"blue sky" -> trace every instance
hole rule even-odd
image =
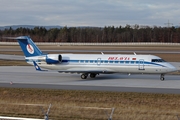
[[[175,25],[180,25],[180,0],[0,0],[0,26],[13,25],[38,25],[43,26],[52,25],[69,26],[67,27],[74,26],[95,26],[99,27],[110,26],[124,26],[127,24],[132,25],[139,24],[137,25],[159,26],[163,26],[169,21]]]

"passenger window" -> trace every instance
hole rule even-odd
[[[104,63],[108,63],[108,61],[104,61]]]
[[[109,63],[113,63],[113,61],[109,61]]]
[[[123,62],[125,61],[120,61],[121,64],[125,63]]]
[[[115,63],[118,63],[120,61],[115,61]]]

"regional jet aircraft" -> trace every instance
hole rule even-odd
[[[64,72],[65,73],[77,73],[81,74],[81,78],[86,79],[89,75],[92,79],[93,78],[100,74],[122,73],[127,73],[132,74],[130,73],[151,74],[160,74],[160,80],[164,81],[164,75],[167,73],[173,72],[177,70],[176,68],[169,63],[165,61],[159,57],[152,55],[141,55],[131,54],[133,55],[125,54],[46,54],[42,53],[40,49],[33,42],[30,37],[26,36],[19,36],[21,37],[10,38],[18,40],[19,44],[21,47],[24,53],[27,64],[28,63],[35,66],[36,70],[40,70],[41,72],[41,68],[49,69],[58,71],[60,73]]]

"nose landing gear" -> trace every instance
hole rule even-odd
[[[164,79],[164,74],[161,74],[160,79],[162,81],[164,81],[165,77]]]

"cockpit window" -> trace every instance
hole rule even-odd
[[[152,59],[152,62],[167,62],[165,60],[161,59]]]

